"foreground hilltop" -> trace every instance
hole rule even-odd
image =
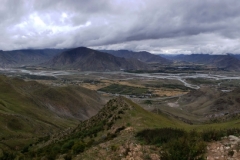
[[[68,159],[83,160],[102,159],[103,157],[107,159],[120,159],[124,160],[135,159],[149,159],[153,160],[166,159],[183,160],[200,158],[213,157],[218,149],[211,146],[216,144],[223,143],[232,147],[223,147],[223,151],[219,155],[228,158],[235,157],[234,160],[240,158],[236,143],[240,138],[232,135],[240,135],[240,129],[232,128],[238,126],[239,120],[235,120],[223,123],[198,125],[188,125],[166,116],[160,113],[156,114],[147,111],[138,105],[123,97],[118,97],[111,100],[93,117],[78,124],[76,127],[64,130],[60,132],[42,137],[25,146],[23,149],[13,152],[2,149],[2,158],[39,159]],[[224,142],[220,142],[221,137],[229,135],[229,138],[225,137]],[[207,145],[215,149],[207,152]],[[216,129],[220,128],[223,130],[212,130],[213,126]]]
[[[83,71],[113,71],[126,70],[130,70],[147,69],[148,67],[146,64],[137,60],[131,59],[131,60],[114,56],[107,53],[101,52],[84,47],[78,47],[80,48],[71,49],[64,52],[58,55],[48,62],[45,65],[52,68],[65,69],[71,69]]]
[[[112,99],[100,110],[98,114],[87,120],[82,122],[74,129],[55,134],[49,137],[43,138],[35,143],[26,147],[21,156],[25,158],[34,159],[71,159],[80,160],[84,159],[88,160],[105,158],[108,159],[120,159],[124,160],[133,159],[145,159],[147,158],[152,160],[165,159],[177,159],[175,160],[194,159],[197,157],[204,159],[206,150],[207,142],[214,140],[220,140],[221,137],[225,135],[240,133],[240,129],[233,129],[217,131],[211,130],[206,130],[202,132],[200,129],[214,127],[219,128],[231,123],[223,124],[214,124],[191,126],[178,121],[160,113],[161,114],[155,114],[147,111],[138,105],[123,97],[118,97],[113,99]],[[234,122],[234,127],[239,120]],[[197,128],[200,132],[195,132]],[[193,148],[196,152],[192,153]],[[224,153],[231,150],[227,149]],[[189,132],[184,130],[193,130]],[[175,151],[177,146],[178,152]],[[226,157],[230,157],[230,155],[226,155]]]
[[[76,128],[71,130],[72,131],[58,133],[49,137],[43,141],[39,141],[32,146],[29,146],[27,152],[24,152],[25,158],[34,158],[30,155],[36,155],[35,159],[36,158],[55,159],[67,158],[67,156],[78,159],[97,159],[103,156],[108,158],[113,159],[117,158],[119,154],[122,154],[122,158],[128,154],[128,151],[125,145],[129,145],[133,142],[136,142],[134,137],[136,132],[146,128],[161,127],[177,127],[182,123],[170,119],[162,115],[157,115],[147,111],[131,101],[123,97],[118,97],[113,99],[112,99],[100,110],[98,114],[87,120],[80,123]],[[119,147],[122,146],[123,150],[119,152],[112,152],[111,150]],[[100,155],[102,152],[104,155]]]

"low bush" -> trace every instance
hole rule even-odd
[[[159,129],[151,129],[153,130],[148,129],[141,131],[136,134],[136,137],[141,141],[146,144],[156,145],[157,146],[161,146],[162,150],[161,156],[161,160],[203,160],[204,158],[204,154],[206,150],[206,142],[215,141],[219,141],[222,137],[232,135],[240,136],[240,129],[235,128],[222,130],[218,130],[210,129],[199,132],[194,131],[188,132],[185,131],[180,129],[166,128],[161,128]],[[229,151],[229,155],[233,154]]]
[[[111,145],[111,147],[110,147],[112,151],[116,151],[118,148],[119,147],[115,145]]]
[[[202,138],[196,135],[198,134],[187,134],[182,137],[172,139],[172,140],[167,143],[163,145],[162,149],[161,160],[192,160],[204,160],[204,155],[206,148],[206,143],[201,139]]]
[[[182,136],[187,133],[185,131],[180,129],[166,128],[162,128],[158,129],[154,129],[154,130],[147,129],[137,133],[136,137],[140,138],[139,139],[144,141],[145,143],[155,145],[160,146],[165,143],[166,143],[172,139],[174,138],[182,137]]]
[[[72,148],[74,154],[77,154],[83,152],[85,150],[86,144],[82,142],[79,142],[75,144],[74,145]]]
[[[74,141],[72,140],[68,140],[70,141],[65,142],[61,148],[62,153],[66,153],[67,151],[71,149],[74,144]]]
[[[152,103],[152,101],[150,100],[146,100],[145,99],[144,104],[148,104],[151,105]]]
[[[0,160],[8,160],[15,159],[16,156],[15,153],[4,151],[2,151],[2,155],[0,155]]]
[[[240,134],[240,129],[236,128],[230,128],[232,129],[218,130],[210,129],[202,131],[201,134],[202,137],[204,141],[210,142],[211,141],[217,141],[221,139],[222,137],[232,135],[239,136]]]
[[[201,133],[201,138],[202,136],[203,140],[207,142],[220,140],[221,138],[221,137],[225,136],[224,132],[222,131],[210,129],[206,130]]]

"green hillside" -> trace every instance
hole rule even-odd
[[[56,88],[52,88],[33,82],[27,82],[17,79],[9,79],[5,77],[1,77],[1,115],[1,127],[2,132],[0,156],[14,159],[84,159],[88,160],[103,157],[108,159],[133,158],[149,159],[153,156],[164,159],[168,159],[174,156],[184,159],[189,159],[189,157],[195,157],[204,158],[205,151],[207,143],[216,140],[220,140],[222,136],[235,135],[240,135],[240,119],[236,118],[222,123],[214,123],[195,125],[191,125],[187,124],[161,113],[157,114],[144,110],[141,106],[124,97],[119,97],[112,99],[95,115],[84,121],[76,121],[77,116],[73,114],[69,117],[65,114],[59,113],[38,102],[42,101],[51,103],[53,106],[61,102],[67,106],[78,102],[75,96],[79,96],[81,102],[86,104],[90,102],[94,107],[91,91],[85,93],[84,89],[80,89],[75,90],[71,87]],[[178,148],[179,152],[173,154],[174,147]],[[69,97],[64,99],[63,95]],[[75,94],[80,90],[79,94]],[[3,118],[4,116],[10,118]]]
[[[28,151],[20,154],[23,157],[31,159],[33,154],[35,159],[39,159],[43,158],[50,159],[66,159],[70,158],[77,159],[92,159],[103,156],[109,159],[118,159],[120,154],[124,158],[130,154],[131,150],[131,145],[145,148],[140,157],[144,157],[148,155],[160,154],[159,147],[154,144],[158,142],[158,137],[169,137],[168,139],[173,138],[174,141],[177,137],[170,137],[176,133],[174,132],[179,132],[181,137],[189,141],[185,146],[187,150],[192,148],[188,144],[193,145],[192,147],[199,147],[203,149],[206,145],[206,142],[211,141],[212,138],[217,140],[223,136],[230,134],[240,134],[240,129],[233,129],[240,126],[238,126],[239,120],[234,120],[224,123],[193,125],[189,125],[161,114],[156,114],[146,111],[142,107],[123,97],[119,97],[109,101],[99,112],[99,113],[88,120],[81,123],[73,130],[65,134],[58,134],[47,140],[35,143],[34,146],[28,146]],[[152,137],[150,138],[153,144],[152,149],[148,148],[150,147],[148,143],[136,137],[138,135],[144,135],[147,130]],[[200,151],[199,155],[203,154],[205,151]],[[179,142],[177,140],[174,145]],[[157,132],[161,133],[156,135]]]
[[[163,115],[158,115],[147,111],[131,101],[127,99],[122,97],[118,97],[118,98],[110,100],[100,111],[99,113],[88,120],[80,123],[77,128],[70,131],[66,134],[55,134],[45,141],[42,141],[35,143],[34,147],[29,147],[29,152],[25,153],[26,157],[31,158],[31,154],[37,154],[38,158],[46,156],[49,158],[58,156],[61,154],[71,153],[75,156],[78,152],[77,153],[76,149],[72,149],[73,145],[82,145],[82,140],[84,143],[83,148],[89,148],[93,146],[104,142],[112,139],[119,136],[119,132],[129,127],[133,127],[135,131],[139,131],[146,128],[172,127],[178,127],[183,126],[186,124],[170,119]],[[132,138],[130,137],[124,137],[127,138]]]
[[[35,140],[39,137],[50,135],[58,131],[58,132],[66,129],[70,127],[74,127],[79,121],[87,119],[97,113],[101,107],[101,100],[96,92],[79,87],[51,87],[32,81],[24,81],[19,79],[0,76],[0,147],[15,150],[21,149],[25,144]]]

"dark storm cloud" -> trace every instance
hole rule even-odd
[[[187,36],[196,35],[202,33],[208,33],[217,32],[221,33],[222,30],[226,29],[229,31],[233,30],[236,31],[240,28],[237,25],[239,21],[235,21],[236,19],[239,20],[240,16],[240,11],[239,9],[240,5],[239,1],[234,0],[226,1],[203,1],[179,1],[183,3],[173,3],[168,6],[163,6],[159,5],[158,8],[149,8],[145,10],[141,21],[139,21],[135,24],[135,28],[132,28],[129,33],[134,33],[128,37],[130,40],[149,39],[153,38],[153,39],[174,37],[183,36]]]
[[[230,0],[226,1],[220,0],[196,0],[192,1],[186,0],[137,0],[77,0],[40,0],[0,0],[1,4],[0,9],[0,44],[0,49],[8,50],[26,48],[66,48],[82,46],[105,49],[121,49],[146,50],[155,52],[174,53],[194,53],[198,52],[219,53],[231,52],[240,53],[240,25],[240,0]]]

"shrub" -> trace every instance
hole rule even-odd
[[[207,142],[220,140],[222,136],[223,138],[224,134],[225,136],[224,131],[220,131],[211,129],[207,130],[206,130],[201,133],[201,135],[204,141],[208,141]]]
[[[56,158],[56,154],[52,153],[50,153],[46,155],[47,160],[55,160]]]
[[[110,147],[112,151],[116,151],[118,148],[119,147],[115,145],[111,145],[111,147]]]
[[[95,142],[95,140],[94,139],[90,139],[87,143],[86,145],[87,147],[91,147]]]
[[[77,154],[83,152],[85,150],[86,144],[82,142],[79,142],[75,144],[72,148],[74,154]]]
[[[59,153],[61,149],[60,146],[57,145],[53,147],[52,150],[53,153]]]
[[[72,140],[68,140],[70,141],[65,142],[62,147],[61,149],[63,154],[64,153],[71,149],[74,144],[74,141]]]
[[[64,157],[64,160],[72,160],[72,156],[70,154],[66,154]]]
[[[16,155],[15,154],[10,152],[2,151],[2,155],[0,155],[0,160],[8,160],[15,159]]]
[[[117,135],[116,133],[107,133],[107,135],[106,140],[110,140],[118,136]]]
[[[149,130],[144,130],[138,133],[137,134],[136,136],[145,143],[160,146],[162,146],[162,150],[161,159],[164,160],[188,160],[192,159],[196,160],[200,160],[204,159],[204,156],[206,145],[201,136],[201,134],[195,131],[187,132],[183,130],[179,129],[167,128],[163,128],[159,129]]]
[[[234,155],[234,151],[233,150],[229,150],[231,151],[228,151],[228,156],[232,157]]]
[[[37,142],[37,143],[44,142],[48,141],[50,138],[49,134],[48,136],[42,137],[40,137]]]
[[[239,136],[240,134],[240,129],[234,128],[230,129],[218,130],[210,129],[199,132],[194,131],[188,132],[185,131],[180,129],[166,128],[162,128],[160,129],[155,129],[151,130],[149,129],[138,132],[136,136],[140,140],[147,144],[157,145],[158,146],[162,146],[162,150],[161,157],[162,160],[203,160],[204,158],[204,154],[206,150],[206,142],[221,140],[220,139],[225,136],[234,135]],[[235,153],[229,150],[228,155],[231,156]]]
[[[189,159],[196,160],[203,160],[206,146],[205,141],[204,143],[201,139],[197,139],[196,137],[193,137],[185,136],[177,139],[173,139],[168,143],[164,144],[162,149],[163,151],[161,158],[163,160],[191,160]]]
[[[23,153],[28,152],[29,146],[25,146],[22,150],[21,153]]]
[[[145,100],[144,103],[145,104],[151,105],[152,103],[152,101],[150,100]]]
[[[231,135],[240,136],[240,129],[238,128],[234,128],[230,129],[227,129],[226,131],[226,135]]]
[[[124,111],[123,110],[119,110],[118,113],[119,114],[124,114]]]
[[[147,129],[137,133],[136,137],[140,138],[139,139],[144,141],[145,143],[155,145],[160,146],[165,143],[166,143],[172,139],[175,138],[177,138],[182,136],[187,133],[186,132],[180,129],[166,128],[162,128],[158,129],[154,129],[154,130]]]
[[[220,130],[218,130],[211,129],[205,130],[201,133],[201,135],[204,141],[210,142],[211,141],[217,141],[221,139],[221,138],[225,136],[234,135],[239,136],[240,134],[240,129],[234,128],[230,129]]]
[[[118,133],[126,128],[127,127],[123,126],[118,128],[117,128],[115,132],[116,133]]]

